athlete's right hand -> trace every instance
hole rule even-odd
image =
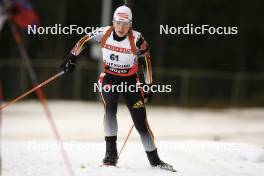
[[[68,58],[61,64],[60,69],[64,71],[65,73],[69,72],[73,72],[76,66],[76,59],[70,56],[68,56]]]

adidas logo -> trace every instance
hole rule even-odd
[[[140,100],[134,104],[133,107],[133,108],[137,109],[138,108],[143,108],[144,107],[144,103]]]

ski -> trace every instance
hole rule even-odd
[[[178,171],[174,169],[172,165],[169,164],[162,161],[161,162],[159,165],[155,166],[154,167],[164,170],[173,172],[177,172]]]
[[[105,164],[101,164],[100,167],[114,167],[119,168],[119,166],[115,165]]]
[[[164,168],[166,167],[158,167],[159,169],[172,172],[177,172],[177,170],[176,170],[172,167]]]

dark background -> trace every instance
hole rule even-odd
[[[192,1],[188,0],[138,1],[134,0],[131,4],[133,15],[133,28],[141,32],[150,45],[154,70],[154,76],[157,83],[172,84],[174,92],[155,95],[152,103],[181,106],[218,107],[243,106],[264,106],[264,64],[263,53],[264,49],[263,18],[263,12],[264,2],[260,0],[243,1],[213,0],[200,0]],[[73,24],[80,26],[101,26],[101,8],[102,4],[101,0],[95,1],[79,0],[75,1],[63,0],[46,0],[44,1],[32,1],[35,9],[40,16],[41,26],[52,26],[56,24],[68,25]],[[56,73],[60,64],[74,45],[82,36],[75,34],[71,35],[25,35],[26,46],[33,65],[40,80],[44,80]],[[65,76],[44,89],[49,99],[69,99],[96,100],[97,95],[91,92],[92,88],[92,83],[96,81],[98,73],[98,62],[91,59],[89,46],[80,57],[76,72]],[[6,24],[0,35],[0,70],[2,82],[6,99],[11,99],[28,89],[30,85],[28,77],[23,75],[25,71],[16,45],[10,31],[10,27]],[[161,24],[173,26],[185,26],[190,23],[198,26],[206,24],[213,26],[238,26],[238,35],[159,35],[159,28]],[[122,5],[122,1],[114,0],[112,14],[115,8]],[[28,98],[35,98],[33,95]]]

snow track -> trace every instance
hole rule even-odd
[[[103,129],[102,125],[103,115],[103,108],[101,104],[85,102],[70,102],[54,101],[49,104],[56,123],[64,140],[64,148],[69,155],[76,176],[141,176],[149,175],[153,176],[168,175],[193,176],[260,176],[264,171],[264,141],[263,137],[264,131],[264,109],[233,109],[217,111],[216,110],[198,109],[189,110],[185,109],[157,107],[148,107],[148,119],[154,133],[161,158],[165,161],[173,165],[178,172],[174,173],[153,168],[149,166],[143,147],[139,140],[138,133],[134,130],[122,154],[118,164],[121,168],[104,167],[100,167],[104,152]],[[3,113],[3,140],[2,144],[3,176],[63,176],[67,174],[58,145],[54,140],[43,110],[40,104],[34,101],[29,101],[16,104],[7,109]],[[132,123],[127,110],[124,106],[120,106],[118,112],[119,131],[118,144],[119,150]]]

